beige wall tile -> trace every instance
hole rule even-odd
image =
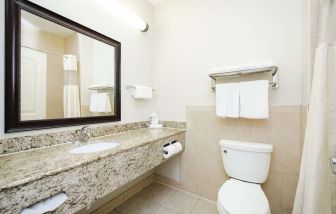
[[[289,175],[284,174],[286,175],[282,175],[283,180],[282,197],[281,204],[283,208],[289,210],[287,209],[292,210],[294,202],[297,184],[298,182],[298,176],[296,175]]]
[[[300,140],[301,129],[300,128],[300,113],[294,112],[283,112],[282,114],[281,112],[282,122],[282,130],[281,128],[282,134],[280,135],[284,138],[290,138],[294,140]]]
[[[300,119],[300,138],[301,150],[301,154],[303,150],[304,138],[305,140],[305,134],[307,119],[308,107],[306,106],[301,106]]]
[[[220,139],[242,140],[272,144],[274,148],[271,161],[270,175],[266,183],[262,186],[268,198],[273,213],[290,213],[296,188],[297,179],[300,165],[301,149],[301,138],[302,134],[301,125],[301,117],[300,106],[272,106],[270,110],[270,119],[264,120],[230,119],[231,118],[221,119],[216,116],[214,106],[189,106],[187,109],[187,122],[186,145],[185,151],[181,156],[181,181],[176,183],[175,186],[216,202],[217,193],[220,187],[228,178],[225,172],[218,143]]]
[[[279,153],[280,159],[280,165],[281,169],[280,169],[282,173],[286,173],[294,175],[299,175],[300,166],[301,158],[301,150],[300,141],[289,137],[287,137],[282,139],[282,145],[280,145]]]
[[[301,106],[297,105],[296,106],[290,105],[271,105],[270,108],[270,112],[277,112],[284,113],[288,112],[293,113],[293,112],[295,113],[299,113],[301,109],[300,110]]]

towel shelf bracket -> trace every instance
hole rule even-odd
[[[242,70],[238,71],[226,72],[209,74],[209,76],[212,80],[212,84],[211,86],[214,91],[215,89],[217,80],[223,78],[227,78],[238,77],[251,74],[264,73],[271,73],[272,77],[272,82],[268,83],[272,86],[272,89],[277,89],[279,86],[279,77],[278,68],[277,66],[274,66],[270,67],[258,69]]]

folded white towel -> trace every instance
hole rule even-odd
[[[240,71],[249,70],[256,69],[267,68],[271,67],[275,65],[273,62],[262,62],[260,63],[254,63],[242,65],[240,67]]]
[[[225,73],[237,71],[242,71],[254,69],[268,68],[273,66],[276,65],[272,62],[271,61],[267,62],[255,63],[241,65],[239,66],[233,66],[217,67],[211,68],[210,71],[212,73],[220,73],[218,72]]]
[[[93,112],[106,113],[111,112],[111,105],[110,100],[109,93],[97,93],[91,95],[90,104],[90,111]]]
[[[135,86],[134,93],[133,95],[135,99],[151,99],[152,97],[152,88],[144,86],[137,85],[133,85]]]
[[[240,93],[240,117],[252,119],[265,119],[269,117],[269,111],[268,94],[269,82],[266,80],[260,80],[256,81],[242,82],[238,85],[240,85],[239,89]]]
[[[23,209],[20,213],[21,214],[42,214],[48,212],[53,211],[64,203],[68,198],[66,194],[62,193],[61,193],[35,204],[32,206],[28,208]]]
[[[224,117],[238,118],[239,116],[239,83],[227,83],[225,84],[217,84],[216,87],[216,113],[218,117],[219,117],[226,118]]]

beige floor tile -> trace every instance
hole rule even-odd
[[[112,210],[112,211],[107,214],[120,214],[120,212],[116,210]]]
[[[120,212],[124,210],[128,207],[135,203],[135,202],[137,198],[138,197],[134,196],[133,197],[127,200],[116,208],[114,209],[119,212]]]
[[[193,196],[188,194],[181,191],[176,191],[172,196],[163,206],[172,210],[180,214],[189,214],[195,205],[198,199],[197,198]]]
[[[156,214],[178,214],[176,212],[165,207],[161,207]]]
[[[122,214],[154,214],[159,210],[161,206],[158,204],[152,201],[146,200],[139,197],[133,197],[127,201],[119,207],[116,210]]]
[[[218,213],[217,208],[215,203],[211,202],[201,199],[199,199],[196,204],[192,210],[191,214],[216,214]]]
[[[159,204],[163,205],[173,194],[176,190],[167,186],[154,182],[137,194],[140,197],[144,199],[150,200]]]

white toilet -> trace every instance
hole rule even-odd
[[[229,175],[230,179],[223,184],[218,192],[217,201],[217,207],[219,214],[271,214],[268,201],[260,185],[265,182],[268,176],[272,151],[274,146],[267,144],[255,143],[227,140],[221,140],[220,144],[223,162],[226,173]]]

